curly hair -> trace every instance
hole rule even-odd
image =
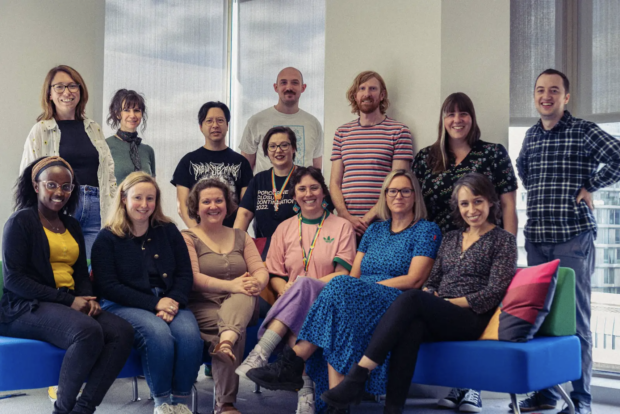
[[[114,95],[110,104],[108,116],[106,122],[113,129],[117,129],[120,124],[121,114],[124,109],[129,109],[136,108],[140,110],[142,114],[141,129],[142,133],[146,129],[147,119],[148,117],[144,97],[139,93],[133,90],[119,89]]]
[[[379,107],[381,114],[385,114],[389,106],[388,93],[385,82],[381,76],[377,72],[371,71],[364,71],[357,75],[348,91],[347,90],[346,96],[350,103],[352,109],[351,112],[358,115],[360,114],[360,110],[355,98],[361,84],[362,84],[373,78],[377,79],[381,86],[381,90],[384,94],[384,98],[380,103],[380,107]]]
[[[454,223],[461,228],[470,227],[463,218],[460,212],[458,204],[458,193],[463,187],[467,188],[476,196],[481,196],[489,202],[490,206],[489,214],[487,220],[495,225],[500,222],[502,212],[499,198],[492,183],[485,175],[478,173],[469,173],[461,178],[455,183],[451,197],[450,203],[452,210],[451,214]]]
[[[219,188],[222,192],[224,196],[226,207],[226,218],[230,217],[237,209],[237,205],[233,199],[231,190],[227,184],[217,179],[211,178],[207,179],[202,179],[196,183],[190,192],[187,199],[188,213],[189,217],[199,223],[201,220],[198,213],[200,200],[200,193],[204,190],[210,188]]]
[[[312,166],[306,167],[302,167],[298,166],[291,177],[290,182],[290,187],[295,195],[295,188],[301,181],[305,176],[310,176],[320,184],[324,195],[324,200],[328,203],[327,210],[331,213],[333,213],[334,208],[330,193],[326,184],[323,176],[320,170]]]
[[[25,208],[33,207],[38,205],[38,196],[34,188],[34,184],[32,178],[32,171],[35,165],[47,157],[41,157],[28,165],[24,170],[17,180],[15,185],[14,202],[14,210],[16,211]],[[79,183],[76,178],[72,173],[72,184],[75,186],[67,202],[61,211],[61,213],[72,215],[79,204]],[[70,172],[68,168],[61,162],[54,162],[45,166],[39,171],[39,175],[48,168],[55,166],[59,166],[65,168]]]

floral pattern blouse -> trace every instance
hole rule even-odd
[[[428,219],[438,224],[443,234],[458,228],[453,222],[451,215],[450,200],[454,185],[460,178],[469,173],[476,172],[486,175],[492,182],[499,197],[503,194],[517,190],[517,181],[511,161],[505,147],[500,144],[490,143],[480,140],[475,143],[467,156],[456,166],[454,158],[450,158],[450,165],[448,169],[442,172],[434,173],[429,159],[431,147],[427,147],[419,151],[414,160],[413,171],[420,183],[425,203],[428,213]]]

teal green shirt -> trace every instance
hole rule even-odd
[[[111,136],[105,140],[109,147],[114,163],[114,172],[118,186],[131,172],[134,172],[134,166],[130,156],[130,143],[123,141],[115,136]],[[155,155],[152,147],[143,143],[141,143],[138,148],[141,164],[141,170],[154,177],[156,176],[155,169]]]

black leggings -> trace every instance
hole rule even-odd
[[[64,357],[59,376],[57,399],[54,405],[54,414],[79,413],[92,414],[101,401],[123,367],[132,349],[134,335],[132,326],[120,317],[103,311],[97,317],[90,317],[65,305],[45,302],[41,302],[36,310],[27,312],[8,324],[0,324],[0,335],[12,337],[45,341],[67,351]],[[80,399],[76,402],[77,394],[88,376],[88,381]]]
[[[415,289],[403,293],[397,298],[384,315],[378,324],[364,355],[380,365],[391,351],[390,366],[387,387],[386,406],[403,407],[405,403],[417,360],[420,344],[425,342],[448,341],[465,341],[478,339],[486,327],[495,310],[480,315],[467,308],[462,308],[434,295]]]

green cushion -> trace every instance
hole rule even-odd
[[[558,278],[554,297],[550,312],[536,335],[537,336],[564,336],[575,335],[576,331],[575,283],[575,273],[572,269],[564,267],[560,267],[558,271]]]

